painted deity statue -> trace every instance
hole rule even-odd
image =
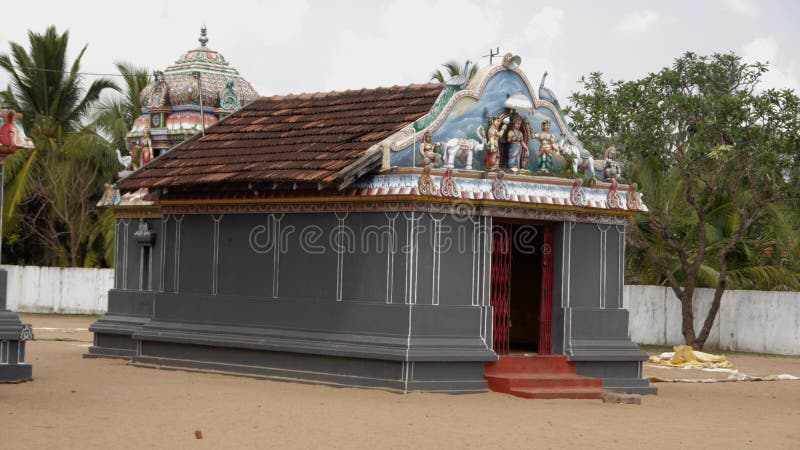
[[[521,165],[525,160],[528,148],[523,131],[521,130],[522,120],[517,116],[513,121],[513,125],[512,129],[508,131],[507,137],[508,147],[508,166],[511,171],[515,173],[519,171]]]
[[[434,144],[432,141],[432,134],[429,132],[425,132],[422,141],[420,144],[419,151],[423,167],[425,165],[441,165],[442,161],[442,156],[436,151],[440,145],[439,143]]]
[[[150,130],[149,126],[145,126],[141,143],[139,150],[139,159],[135,162],[138,163],[138,167],[141,167],[149,163],[153,158],[153,152],[151,144],[150,135]]]
[[[157,70],[153,72],[155,82],[155,86],[146,102],[146,106],[151,107],[162,107],[166,105],[168,101],[169,87],[164,78],[163,72]]]
[[[537,160],[537,167],[540,172],[548,174],[552,166],[552,162],[553,154],[557,149],[554,136],[550,131],[550,121],[546,120],[542,122],[541,128],[541,132],[532,136],[538,140],[540,144],[539,156]]]
[[[497,171],[500,167],[499,154],[499,139],[506,132],[507,125],[503,124],[501,129],[501,122],[499,117],[493,117],[490,121],[490,125],[487,134],[487,147],[486,166],[487,170]]]
[[[130,169],[134,171],[139,169],[141,167],[142,149],[142,144],[132,144],[129,151],[131,155]]]
[[[603,180],[609,182],[613,179],[620,180],[620,176],[622,171],[621,153],[613,146],[607,148],[604,155]]]
[[[226,85],[224,89],[220,91],[220,108],[228,110],[236,110],[241,108],[241,102],[238,94],[235,89],[235,84],[233,80],[229,80]]]
[[[149,163],[153,158],[153,152],[151,146],[147,143],[146,142],[142,148],[141,155],[141,166],[143,166]]]

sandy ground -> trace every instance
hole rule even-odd
[[[455,396],[417,393],[406,396],[380,391],[329,387],[210,374],[136,368],[118,360],[81,358],[91,342],[91,334],[85,331],[92,318],[25,316],[24,321],[34,325],[38,340],[29,344],[29,359],[34,365],[34,382],[0,386],[0,448],[54,448],[58,449],[129,448],[221,449],[226,448],[591,448],[798,448],[800,444],[800,381],[716,383],[710,384],[658,383],[659,395],[644,397],[641,405],[604,404],[597,400],[526,400],[494,393]],[[800,358],[779,358],[737,355],[730,357],[736,367],[750,374],[800,373]],[[645,374],[687,379],[688,370],[647,368]],[[202,439],[196,439],[195,430],[202,431]]]

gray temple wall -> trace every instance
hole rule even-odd
[[[167,215],[161,220],[144,220],[156,237],[148,248],[134,238],[141,221],[125,219],[117,221],[117,249],[116,288],[109,292],[109,313],[92,326],[96,339],[90,353],[98,356],[163,357],[164,352],[176,352],[174,358],[188,358],[183,352],[195,348],[198,360],[215,352],[208,349],[219,346],[273,352],[290,352],[347,358],[426,362],[415,372],[404,366],[401,378],[412,379],[416,376],[446,377],[454,369],[480,375],[473,381],[483,386],[482,363],[497,358],[491,350],[491,309],[489,305],[489,245],[486,228],[491,218],[464,218],[420,212],[363,213]],[[458,360],[477,365],[459,369]],[[440,364],[446,360],[456,364],[451,370]],[[241,357],[260,359],[245,352]]]
[[[161,289],[163,277],[161,272],[163,253],[160,239],[161,219],[121,219],[116,222],[115,259],[115,289],[147,291],[156,291]],[[157,238],[153,244],[145,246],[138,243],[135,235],[141,222],[146,223],[156,234]]]
[[[628,333],[629,312],[623,307],[625,227],[621,226],[566,222],[557,225],[555,231],[554,282],[554,302],[552,332],[552,352],[566,354],[575,364],[579,374],[603,379],[604,386],[608,388],[646,393],[655,392],[641,376],[642,361],[647,360],[647,354],[639,349],[630,339]]]
[[[487,257],[488,245],[483,230],[490,218],[457,219],[445,214],[415,213],[277,214],[199,215],[165,216],[164,221],[148,220],[148,225],[159,234],[150,253],[152,260],[153,291],[170,293],[250,296],[277,299],[312,299],[342,301],[459,306],[476,306],[488,303]],[[116,288],[122,290],[142,290],[139,269],[142,265],[142,252],[133,238],[138,220],[120,220],[118,224]]]
[[[492,310],[490,306],[491,217],[464,217],[426,212],[241,214],[184,214],[144,220],[156,239],[144,243],[137,236],[142,220],[125,218],[117,222],[116,288],[109,292],[109,312],[91,327],[96,339],[89,355],[130,357],[142,363],[206,365],[230,364],[270,366],[270,370],[302,370],[338,376],[330,370],[350,370],[368,384],[390,372],[397,375],[383,385],[400,382],[434,390],[445,385],[455,389],[483,388],[483,362],[497,359],[492,349]],[[609,388],[649,390],[641,378],[641,362],[646,356],[627,337],[628,312],[622,308],[624,228],[619,226],[563,222],[555,224],[552,351],[574,360],[579,373],[602,378]],[[341,368],[333,361],[347,361]]]

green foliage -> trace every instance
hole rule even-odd
[[[442,83],[444,83],[451,78],[460,74],[461,76],[465,63],[452,60],[446,62],[438,69],[431,73],[430,77],[430,81],[436,81]],[[469,72],[466,79],[468,81],[472,79],[477,73],[479,69],[478,64],[472,64],[469,68]],[[443,68],[444,72],[440,69]]]
[[[633,218],[629,232],[628,277],[635,282],[669,285],[682,301],[684,317],[683,330],[687,344],[703,347],[726,287],[749,289],[800,289],[800,267],[797,260],[798,222],[792,206],[796,200],[800,142],[800,99],[790,90],[759,90],[760,77],[768,70],[766,64],[747,64],[734,54],[697,55],[687,52],[670,66],[636,81],[607,81],[597,72],[581,79],[583,90],[572,95],[571,123],[581,139],[590,146],[604,148],[612,145],[623,151],[629,163],[628,178],[639,185],[649,212]],[[715,288],[714,304],[699,335],[693,328],[692,300],[695,287]]]
[[[95,124],[102,133],[110,138],[112,143],[116,149],[125,149],[125,137],[132,127],[134,120],[141,115],[142,104],[140,98],[141,93],[151,80],[149,69],[141,67],[135,67],[129,63],[119,62],[115,64],[123,79],[122,95],[101,99],[94,116]]]
[[[42,159],[45,170],[36,172],[33,177],[35,188],[22,205],[24,214],[19,217],[19,227],[26,239],[34,241],[50,255],[50,260],[61,266],[105,266],[110,261],[103,259],[106,253],[102,247],[106,242],[102,240],[103,234],[98,231],[98,220],[101,214],[96,204],[104,189],[105,181],[111,179],[118,167],[115,154],[110,144],[92,128],[86,128],[78,132],[68,134],[66,140],[54,151],[44,153]]]
[[[80,64],[87,47],[83,47],[73,62],[69,64],[66,56],[69,39],[69,31],[59,34],[53,25],[42,34],[29,31],[29,50],[14,42],[10,42],[11,54],[0,54],[0,67],[7,72],[11,80],[6,90],[0,93],[0,100],[3,106],[23,113],[26,129],[33,137],[42,136],[61,143],[64,134],[79,130],[82,125],[82,120],[87,118],[104,89],[118,89],[113,82],[104,78],[99,78],[92,81],[87,89],[83,90]]]
[[[561,155],[564,159],[564,164],[560,168],[553,171],[554,175],[561,177],[573,179],[583,177],[582,173],[575,172],[573,169],[573,164],[576,157],[570,153],[565,153]]]
[[[114,152],[108,141],[98,134],[96,126],[85,127],[84,123],[93,113],[103,91],[118,88],[108,79],[98,78],[85,85],[79,67],[87,46],[83,47],[72,62],[67,59],[69,32],[58,33],[52,25],[42,34],[29,31],[28,36],[28,49],[14,42],[10,42],[11,53],[0,55],[0,67],[9,74],[10,83],[0,94],[0,106],[23,113],[23,123],[35,146],[35,150],[19,152],[8,158],[4,169],[5,187],[3,211],[4,233],[11,244],[11,259],[36,264],[81,265],[81,260],[86,254],[87,234],[97,219],[96,203],[102,193],[103,181],[111,180],[117,168]],[[101,265],[107,265],[108,261],[96,260]]]

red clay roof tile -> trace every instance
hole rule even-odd
[[[166,187],[213,183],[262,182],[296,182],[329,183],[335,181],[339,172],[362,157],[367,149],[428,112],[442,89],[442,84],[425,84],[372,89],[276,96],[258,99],[207,130],[205,136],[186,141],[119,182],[118,187],[126,190],[144,187]]]

